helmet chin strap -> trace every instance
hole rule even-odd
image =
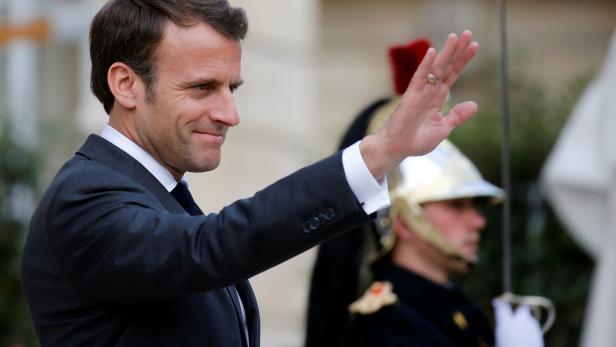
[[[476,260],[467,259],[463,254],[453,247],[449,241],[445,239],[439,231],[426,217],[423,209],[419,204],[411,202],[401,197],[395,197],[391,204],[390,217],[392,219],[399,215],[406,224],[413,228],[416,234],[447,257],[460,263],[464,266],[466,270],[470,270],[475,266]]]

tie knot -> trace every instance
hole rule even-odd
[[[188,189],[187,184],[183,181],[179,181],[176,186],[171,192],[171,194],[182,207],[191,215],[199,215],[203,214],[195,202],[189,190]]]

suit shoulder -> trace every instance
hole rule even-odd
[[[139,185],[129,177],[101,163],[76,154],[75,156],[64,164],[50,184],[45,195],[54,195],[59,192],[66,193],[86,190],[91,191],[95,190],[99,187],[111,190],[117,189],[122,190],[130,190],[139,189]]]
[[[55,216],[62,215],[70,211],[84,211],[88,207],[117,206],[124,202],[142,202],[147,200],[150,204],[154,204],[155,200],[147,190],[134,180],[98,162],[79,155],[77,155],[64,164],[46,190],[33,217],[35,221],[43,217],[47,224],[51,224],[47,218],[51,215]]]

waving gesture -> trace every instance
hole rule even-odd
[[[460,73],[474,56],[478,49],[478,44],[472,40],[472,35],[470,31],[464,31],[459,37],[453,33],[449,35],[442,49],[437,53],[434,48],[428,49],[393,114],[376,133],[369,135],[362,141],[360,149],[363,157],[368,167],[375,178],[380,179],[407,156],[421,155],[429,152],[451,133],[454,128],[468,120],[476,113],[477,105],[472,101],[463,102],[452,107],[448,115],[443,115],[441,111],[450,89],[457,79]]]

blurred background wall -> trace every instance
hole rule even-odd
[[[250,22],[249,34],[244,42],[242,72],[245,83],[236,93],[242,124],[230,132],[224,148],[222,165],[213,172],[188,176],[197,201],[204,211],[214,211],[239,198],[246,197],[275,180],[334,151],[340,136],[358,111],[373,100],[392,93],[386,49],[392,43],[404,43],[418,36],[429,37],[438,48],[448,32],[471,29],[481,46],[479,55],[463,75],[453,92],[454,101],[473,97],[485,111],[466,134],[460,129],[460,143],[470,142],[487,133],[491,139],[499,139],[498,119],[499,39],[497,2],[484,0],[320,0],[231,0],[232,4],[246,8]],[[104,0],[0,0],[0,29],[7,33],[0,42],[0,126],[18,143],[39,158],[34,172],[39,175],[31,195],[34,202],[65,159],[78,147],[89,132],[97,132],[108,118],[88,90],[87,36],[89,19]],[[541,117],[542,107],[557,108],[558,100],[572,82],[582,85],[594,74],[605,56],[609,39],[616,26],[616,2],[609,0],[572,1],[568,0],[511,0],[507,3],[511,70],[521,93],[542,94],[554,102],[541,104],[525,114]],[[262,311],[262,346],[300,346],[303,337],[306,296],[314,249],[251,279]],[[484,162],[480,166],[495,183],[499,183],[498,154],[490,147],[491,156],[483,155],[484,147],[475,145],[471,158]],[[566,118],[572,104],[563,101],[558,117],[549,118],[552,140]],[[6,252],[5,266],[13,277],[17,276],[17,253]],[[1,190],[4,205],[25,197],[7,189]],[[588,273],[592,266],[591,261],[580,255],[581,272]],[[491,286],[488,293],[477,293],[487,297],[499,294],[498,287]],[[0,232],[14,236],[19,229],[13,225]],[[497,281],[501,271],[493,263],[490,269]],[[40,17],[47,21],[41,27],[31,26]],[[5,338],[18,333],[0,329]],[[19,209],[27,216],[31,202]],[[22,216],[17,225],[27,224],[27,217]],[[542,153],[547,151],[552,142],[546,141]],[[475,141],[493,147],[499,143]],[[495,249],[489,256],[499,258],[499,252]],[[529,99],[521,98],[519,106]],[[513,273],[522,278],[524,273]]]

